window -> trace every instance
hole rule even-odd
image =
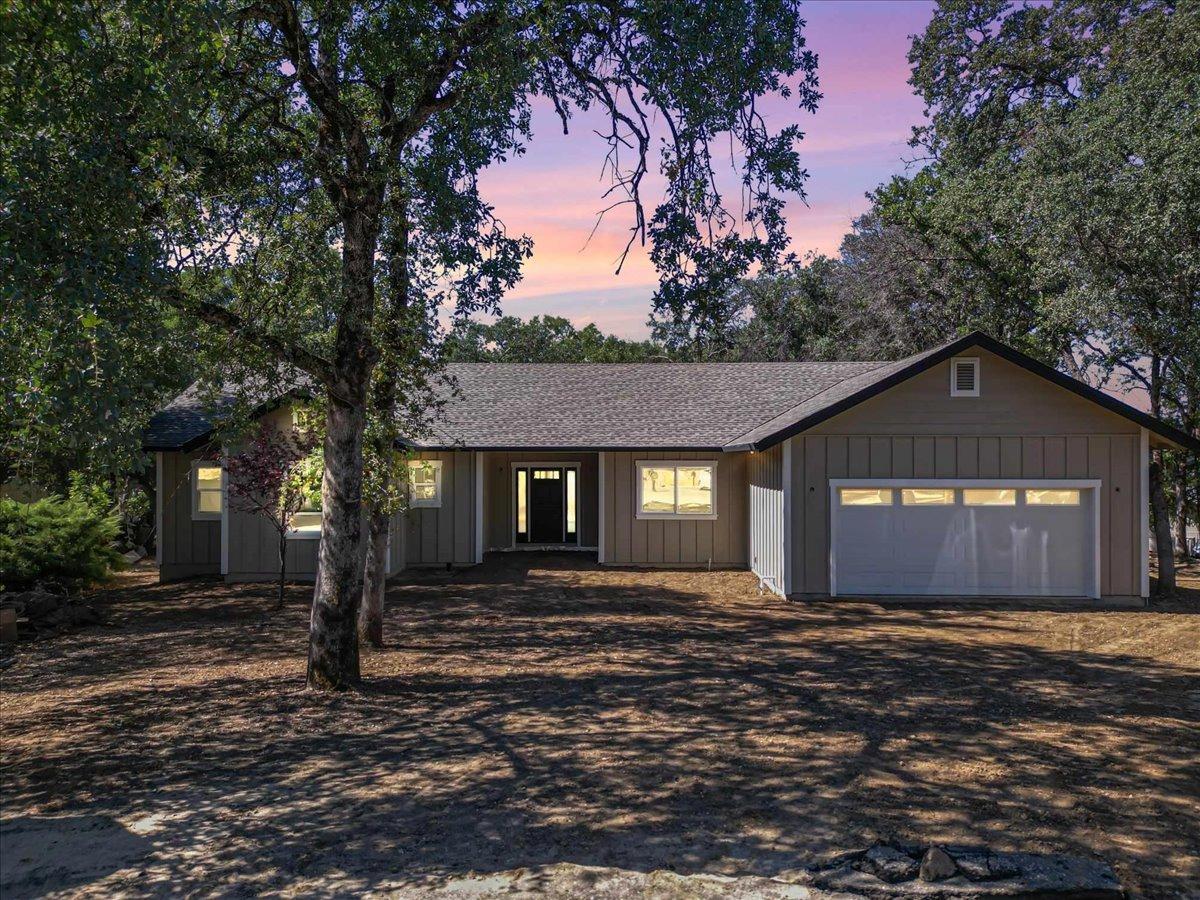
[[[889,488],[840,488],[839,493],[840,502],[842,506],[890,506],[893,502],[893,491]]]
[[[192,464],[191,478],[192,488],[192,520],[220,520],[222,512],[222,467],[216,463],[195,460]]]
[[[1032,506],[1080,506],[1080,491],[1076,489],[1030,489],[1025,492],[1026,504]]]
[[[322,513],[319,509],[303,509],[292,515],[289,524],[289,537],[302,538],[320,538],[322,523]]]
[[[963,493],[965,506],[1016,506],[1016,489],[965,489]]]
[[[566,542],[575,542],[577,538],[577,470],[569,467],[566,471]]]
[[[516,474],[516,493],[517,521],[516,528],[518,541],[526,541],[528,533],[528,510],[527,503],[528,489],[527,484],[528,470],[524,468],[518,468]]]
[[[950,397],[980,397],[979,372],[979,358],[959,357],[951,360],[950,369]]]
[[[716,518],[714,487],[716,463],[672,462],[638,462],[638,518]]]
[[[441,507],[442,464],[441,460],[414,460],[409,462],[410,488],[410,506],[415,507]]]
[[[938,506],[953,505],[955,500],[955,493],[953,489],[937,488],[905,488],[901,492],[902,506]]]

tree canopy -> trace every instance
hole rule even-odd
[[[517,275],[526,244],[508,236],[476,189],[478,172],[524,151],[534,101],[553,105],[565,130],[580,111],[598,111],[608,123],[607,196],[612,208],[629,211],[630,242],[646,241],[662,279],[655,306],[674,319],[704,321],[708,303],[756,265],[771,266],[787,245],[783,200],[803,190],[796,124],[772,129],[756,107],[772,94],[811,111],[818,100],[815,57],[806,47],[798,4],[789,0],[667,0],[655,3],[419,0],[175,4],[154,0],[60,4],[24,0],[6,13],[0,91],[6,292],[14,295],[12,334],[37,319],[80,334],[99,323],[140,336],[171,309],[186,322],[199,350],[226,367],[274,372],[280,360],[309,374],[326,396],[324,517],[309,655],[309,684],[340,689],[358,681],[358,647],[354,625],[363,585],[362,492],[368,420],[403,406],[423,382],[434,318],[426,314],[449,277],[454,315],[487,310]],[[715,172],[731,145],[737,204],[727,204]],[[664,174],[663,196],[644,203],[644,177],[653,164]],[[152,351],[130,347],[129,368],[152,366]]]

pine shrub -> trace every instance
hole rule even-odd
[[[86,502],[50,497],[29,504],[0,498],[0,590],[20,590],[43,581],[57,581],[73,584],[102,580],[124,560],[112,546],[120,528],[117,517],[100,513]]]

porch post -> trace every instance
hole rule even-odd
[[[486,458],[486,452],[473,452],[473,459],[475,470],[475,509],[474,554],[475,564],[483,563],[484,545],[484,493]]]
[[[793,480],[792,461],[793,438],[788,438],[783,442],[782,455],[783,525],[782,531],[783,551],[782,559],[783,579],[782,591],[785,598],[792,593],[792,563],[793,553],[792,538]]]
[[[606,453],[601,451],[597,453],[598,459],[598,512],[597,516],[598,530],[597,546],[598,550],[598,563],[602,564],[606,563],[605,546],[606,520],[606,494],[605,485]]]

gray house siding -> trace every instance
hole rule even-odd
[[[469,565],[475,563],[476,507],[476,473],[477,453],[462,451],[421,452],[418,458],[442,461],[442,494],[440,507],[415,507],[409,510],[405,518],[404,551],[405,564],[411,566],[450,565]]]
[[[751,454],[748,463],[750,568],[773,593],[783,594],[785,588],[785,527],[784,516],[785,508],[783,458],[783,445],[778,445],[766,451]]]
[[[220,575],[221,553],[221,523],[217,520],[193,521],[191,509],[192,500],[191,467],[193,461],[203,457],[202,453],[161,452],[160,456],[161,474],[160,496],[158,501],[161,505],[159,544],[161,556],[159,574],[160,580],[167,581],[201,575]]]
[[[1139,426],[981,349],[967,354],[980,357],[980,397],[949,397],[949,363],[941,364],[791,439],[793,501],[791,519],[793,593],[822,595],[829,591],[829,478],[1100,478],[1101,595],[1121,597],[1138,596],[1141,588],[1141,480],[1139,476]]]
[[[694,451],[623,451],[603,453],[604,517],[603,563],[618,565],[677,566],[712,566],[726,568],[746,568],[748,564],[747,513],[747,453],[729,453]],[[650,520],[636,518],[637,461],[654,460],[717,460],[717,519],[704,521]]]

